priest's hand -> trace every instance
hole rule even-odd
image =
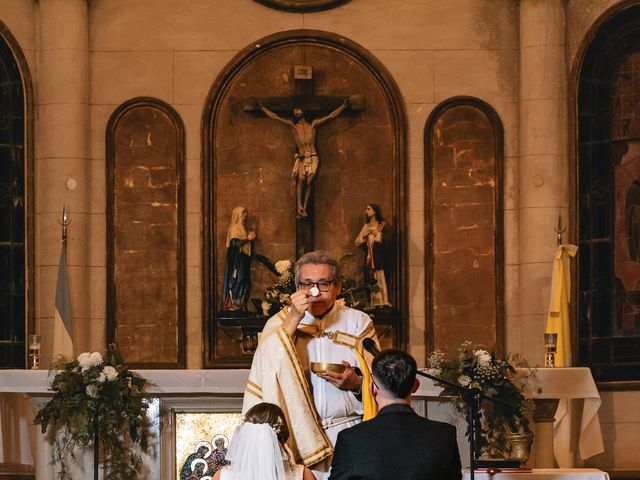
[[[341,362],[345,366],[345,370],[341,373],[337,373],[328,371],[322,374],[318,374],[318,376],[340,389],[346,391],[357,392],[360,390],[363,378],[358,375],[353,367],[346,360]]]
[[[290,305],[289,312],[285,318],[283,326],[289,335],[293,337],[300,322],[304,316],[305,312],[309,310],[309,292],[303,289],[299,289],[290,296]]]

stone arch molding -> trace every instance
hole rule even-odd
[[[290,182],[295,150],[292,138],[284,126],[265,117],[256,107],[258,98],[280,107],[283,117],[291,113],[283,107],[293,98],[302,101],[313,119],[317,118],[332,101],[339,102],[348,97],[352,100],[351,108],[342,115],[319,128],[317,139],[320,164],[314,185],[316,198],[314,246],[344,260],[347,272],[357,276],[361,271],[361,253],[354,245],[354,239],[362,225],[364,207],[369,202],[381,204],[385,218],[389,220],[392,249],[389,260],[388,282],[399,319],[392,343],[400,347],[406,343],[405,322],[408,317],[406,286],[406,113],[398,88],[386,68],[366,49],[348,39],[332,33],[314,30],[293,30],[272,35],[256,41],[237,54],[215,80],[207,98],[202,118],[203,185],[203,327],[207,340],[204,362],[206,366],[247,366],[251,357],[221,340],[227,333],[223,332],[216,316],[221,307],[221,288],[225,257],[225,238],[232,209],[237,206],[247,207],[249,225],[258,229],[254,250],[274,260],[285,258],[294,260],[297,253],[295,212],[291,203],[293,192]],[[272,280],[252,262],[252,296],[258,295]],[[294,66],[312,66],[312,81],[298,83],[294,78]]]

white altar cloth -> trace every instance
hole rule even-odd
[[[530,472],[522,473],[499,473],[490,475],[487,473],[482,473],[476,472],[474,478],[480,480],[609,480],[609,475],[605,472],[595,469],[566,469],[561,468],[557,469],[534,469]],[[470,480],[470,471],[465,471],[464,476],[464,480]]]
[[[554,430],[554,451],[558,465],[562,468],[569,468],[574,466],[574,458],[571,451],[571,418],[574,413],[571,404],[571,400],[584,399],[584,405],[580,422],[580,430],[578,440],[578,447],[580,458],[584,460],[604,451],[603,440],[598,413],[601,403],[601,399],[589,368],[583,367],[571,367],[567,368],[537,368],[534,375],[527,380],[527,395],[534,399],[559,399],[559,404],[555,415]],[[538,392],[538,386],[543,390]]]
[[[33,465],[35,442],[40,436],[37,432],[35,438],[30,438],[29,430],[34,433],[33,420],[34,413],[26,397],[45,399],[53,393],[49,389],[52,378],[47,370],[0,370],[0,462]],[[216,370],[134,370],[155,385],[147,389],[151,396],[158,397],[199,395],[229,395],[241,397],[244,393],[249,370],[243,369],[233,369]],[[416,397],[437,397],[441,390],[428,379],[421,378],[421,385]]]
[[[173,394],[190,393],[201,394],[205,393],[214,394],[243,394],[249,370],[244,369],[230,370],[135,370],[133,371],[156,385],[147,390],[154,396],[160,396]],[[49,386],[52,379],[47,370],[0,370],[0,393],[32,393],[45,394],[50,393]]]
[[[34,438],[33,418],[35,414],[24,395],[45,398],[53,393],[49,389],[52,378],[47,370],[0,370],[0,462],[12,464],[33,465],[35,445],[40,433]],[[161,397],[175,395],[209,394],[214,395],[243,395],[249,370],[133,370],[154,384],[148,391],[152,397]]]
[[[579,439],[580,454],[583,459],[603,451],[602,438],[597,412],[600,406],[600,398],[588,368],[564,368],[548,369],[540,368],[529,386],[532,398],[558,398],[566,402],[564,410],[558,409],[554,434],[557,458],[560,466],[564,465],[563,455],[569,454],[570,431],[571,423],[567,406],[570,399],[585,399]],[[23,400],[23,407],[17,407],[18,400],[26,394],[32,397],[45,398],[51,394],[49,387],[51,380],[46,370],[0,370],[0,461],[24,464],[33,464],[32,451],[27,432],[33,421],[33,413]],[[154,397],[200,395],[243,395],[249,371],[245,369],[233,370],[136,370],[139,374],[155,384],[148,392]],[[437,398],[441,391],[432,381],[421,377],[421,384],[414,397]],[[536,390],[538,385],[544,389],[540,394]]]

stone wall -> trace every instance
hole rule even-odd
[[[504,251],[506,351],[521,352],[533,364],[542,362],[544,328],[557,214],[570,218],[571,119],[565,107],[573,94],[570,74],[589,29],[615,0],[530,0],[499,2],[472,0],[398,2],[390,0],[354,0],[334,10],[309,14],[280,13],[249,0],[189,0],[187,9],[183,0],[133,2],[126,0],[0,0],[0,18],[19,42],[28,61],[34,85],[36,110],[36,317],[40,332],[47,332],[52,323],[55,276],[60,234],[56,219],[61,217],[62,203],[67,202],[73,223],[69,233],[69,268],[73,313],[77,326],[77,351],[101,349],[105,342],[106,268],[105,133],[108,120],[119,104],[136,96],[152,96],[173,106],[184,122],[186,137],[186,204],[187,366],[194,369],[202,365],[201,246],[201,127],[205,100],[215,78],[235,54],[258,39],[280,31],[305,28],[332,32],[357,42],[379,59],[392,74],[404,99],[408,122],[408,286],[410,350],[422,364],[425,357],[425,159],[424,130],[427,118],[437,105],[453,96],[470,95],[489,103],[504,125]],[[640,420],[629,416],[627,406],[638,400],[638,392],[610,392],[603,396],[603,421],[607,453],[594,463],[639,469],[629,450]],[[67,179],[76,179],[77,188],[69,189]]]

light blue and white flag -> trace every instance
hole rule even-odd
[[[73,335],[67,269],[67,263],[66,238],[62,243],[60,255],[56,287],[55,310],[53,330],[53,356],[63,355],[69,358],[73,358]]]

